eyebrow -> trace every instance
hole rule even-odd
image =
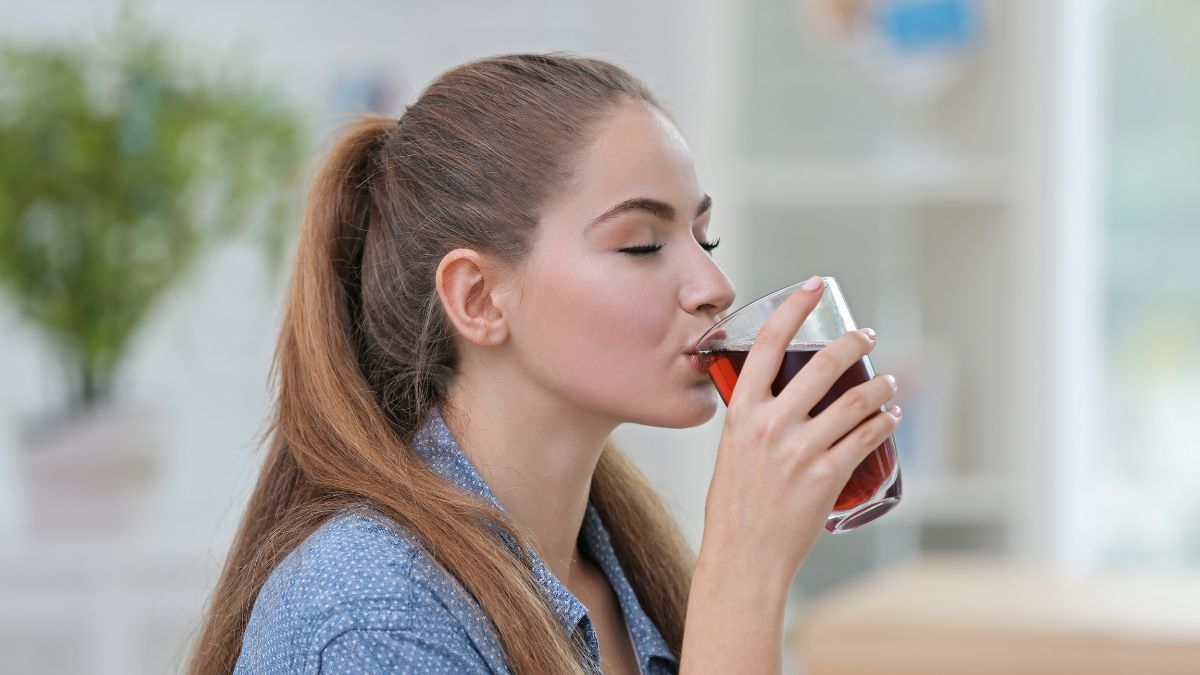
[[[585,235],[598,227],[624,213],[632,211],[644,211],[664,220],[673,220],[675,216],[675,208],[666,202],[646,197],[637,197],[622,202],[614,206],[590,222],[584,229]],[[705,194],[696,211],[694,218],[698,218],[712,207],[712,197]]]

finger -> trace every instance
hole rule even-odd
[[[828,450],[831,458],[839,467],[848,478],[857,466],[886,440],[900,424],[902,412],[898,406],[892,406],[896,413],[879,411],[871,418],[863,422]]]
[[[818,350],[791,380],[785,386],[778,396],[779,403],[794,414],[797,419],[803,420],[828,393],[842,376],[861,359],[873,350],[875,341],[861,330],[850,331]]]
[[[821,281],[812,291],[801,287],[792,292],[770,315],[760,328],[740,373],[730,403],[731,407],[737,399],[749,397],[758,400],[772,397],[770,388],[779,371],[786,349],[804,321],[819,302],[824,290],[824,283],[819,276],[814,276],[805,283],[812,283],[814,279]]]
[[[894,397],[897,389],[887,375],[881,374],[844,392],[836,401],[812,419],[806,426],[806,431],[814,447],[829,448],[869,416],[881,411],[885,403]]]

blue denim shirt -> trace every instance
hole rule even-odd
[[[488,618],[463,588],[409,541],[381,522],[346,509],[324,523],[278,564],[257,594],[234,673],[509,673]],[[677,673],[678,660],[649,616],[644,612],[617,559],[608,534],[594,506],[589,502],[581,529],[580,549],[600,566],[615,592],[643,674]],[[437,407],[415,437],[414,449],[438,472],[499,508],[499,502],[451,435]],[[566,634],[582,640],[594,664],[600,661],[598,638],[586,607],[560,582],[531,548],[532,568]],[[504,540],[517,556],[516,543],[505,534]]]

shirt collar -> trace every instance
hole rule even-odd
[[[656,657],[678,665],[678,660],[653,622],[642,608],[618,560],[609,535],[596,508],[589,500],[581,530],[581,545],[603,570],[616,594],[643,672],[649,672],[649,660]],[[487,484],[461,449],[442,417],[440,406],[435,405],[415,438],[414,449],[431,468],[461,487],[481,497],[500,510],[504,510]],[[594,662],[599,662],[598,641],[586,606],[567,589],[531,547],[527,547],[532,563],[532,572],[547,596],[564,632],[569,635],[580,629]],[[519,555],[519,546],[505,531],[500,534],[512,552]]]

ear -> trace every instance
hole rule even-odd
[[[503,292],[502,283],[504,279],[500,272],[500,267],[476,251],[464,247],[450,251],[444,256],[436,271],[435,283],[439,297],[450,320],[465,339],[482,346],[495,346],[503,343],[507,338],[507,318],[504,313]]]

